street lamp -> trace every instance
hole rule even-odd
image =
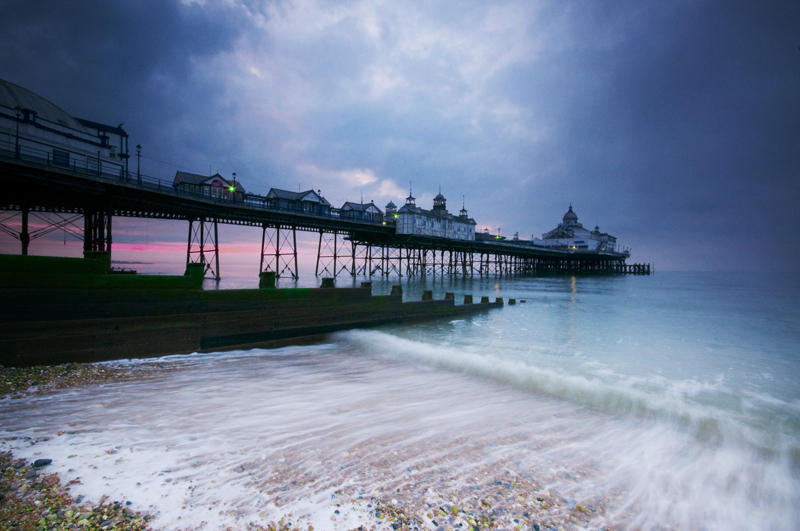
[[[140,165],[140,161],[142,146],[138,143],[136,147],[137,153],[137,181],[140,186],[142,182],[141,180]]]
[[[18,105],[15,109],[16,119],[17,119],[16,124],[16,129],[15,152],[15,158],[18,159],[20,158],[19,134],[19,129],[20,117],[22,113],[21,109]]]

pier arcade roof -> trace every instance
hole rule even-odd
[[[346,201],[343,205],[340,210],[351,210],[360,212],[375,213],[383,213],[373,202],[367,203],[358,203]]]
[[[329,207],[333,206],[328,201],[317,192],[312,189],[301,192],[294,192],[275,188],[271,188],[267,195],[267,199],[276,199],[289,201],[318,203],[325,206]]]
[[[29,90],[7,81],[0,79],[0,106],[12,110],[16,109],[33,111],[38,119],[44,120],[88,134],[90,133],[79,120],[73,117],[51,102]]]

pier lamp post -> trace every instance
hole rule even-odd
[[[20,117],[22,113],[21,109],[18,105],[15,109],[16,119],[17,119],[16,124],[16,128],[15,151],[15,158],[18,159],[20,158],[19,134],[19,129]]]
[[[137,153],[137,182],[140,186],[141,184],[140,161],[142,146],[138,143],[136,147]]]

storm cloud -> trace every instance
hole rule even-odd
[[[318,189],[335,205],[355,200],[402,203],[411,183],[419,205],[428,208],[440,186],[452,212],[464,203],[479,227],[527,238],[555,227],[571,203],[586,227],[599,226],[633,249],[632,260],[675,269],[797,270],[800,254],[794,233],[800,219],[800,5],[794,2],[677,1],[673,2],[505,1],[494,2],[266,1],[30,1],[0,0],[0,77],[46,97],[74,116],[113,125],[123,123],[133,145],[143,145],[142,173],[170,179],[176,170],[236,174],[250,192],[266,193],[270,187]]]

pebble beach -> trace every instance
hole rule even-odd
[[[525,529],[613,529],[605,521],[605,499],[578,500],[564,497],[543,487],[554,478],[522,477],[507,470],[516,458],[510,456],[504,461],[476,467],[466,484],[447,474],[453,463],[446,447],[432,448],[428,440],[424,449],[429,455],[423,458],[421,448],[409,447],[357,460],[358,446],[341,456],[342,469],[358,467],[355,476],[344,483],[314,474],[299,472],[290,452],[283,453],[269,474],[256,474],[254,466],[244,463],[231,472],[241,476],[268,499],[275,517],[268,521],[250,522],[242,520],[233,504],[222,503],[232,523],[221,528],[277,531],[327,529],[379,530],[384,529],[433,529],[440,530]],[[2,478],[0,486],[1,529],[81,529],[160,530],[158,516],[131,509],[132,502],[120,495],[117,500],[104,494],[89,500],[71,493],[82,482],[78,479],[63,481],[48,458],[29,460],[16,458],[9,451],[0,455]],[[149,379],[178,368],[164,363],[104,363],[22,368],[0,368],[0,393],[5,401],[50,394],[65,390]],[[285,493],[287,485],[310,488],[316,505],[322,497],[330,515],[328,521],[320,524],[318,513],[313,518],[302,509],[306,501]],[[482,450],[461,439],[458,461],[480,461]],[[31,449],[48,442],[50,437],[12,441]],[[209,529],[218,527],[201,522],[185,527],[171,525],[165,529]],[[424,468],[397,470],[397,463],[425,462]],[[361,474],[373,485],[369,493],[357,482]],[[182,490],[180,478],[166,478],[165,484]],[[587,470],[572,470],[567,473],[578,479]],[[518,441],[499,439],[497,444],[511,445]],[[191,505],[191,494],[182,502]]]
[[[0,458],[0,528],[5,530],[68,529],[117,529],[129,531],[142,531],[150,528],[148,524],[150,516],[130,509],[129,504],[110,500],[104,496],[93,502],[84,503],[81,497],[73,497],[70,493],[70,484],[62,482],[57,474],[47,473],[48,467],[53,461],[44,457],[30,462],[15,458],[10,452],[2,452]],[[8,368],[0,366],[0,398],[7,400],[19,399],[26,396],[47,394],[59,389],[76,388],[135,378],[149,372],[164,369],[157,367],[87,364],[66,364],[54,366],[39,366],[24,368]],[[28,444],[35,445],[36,440],[30,440]]]

